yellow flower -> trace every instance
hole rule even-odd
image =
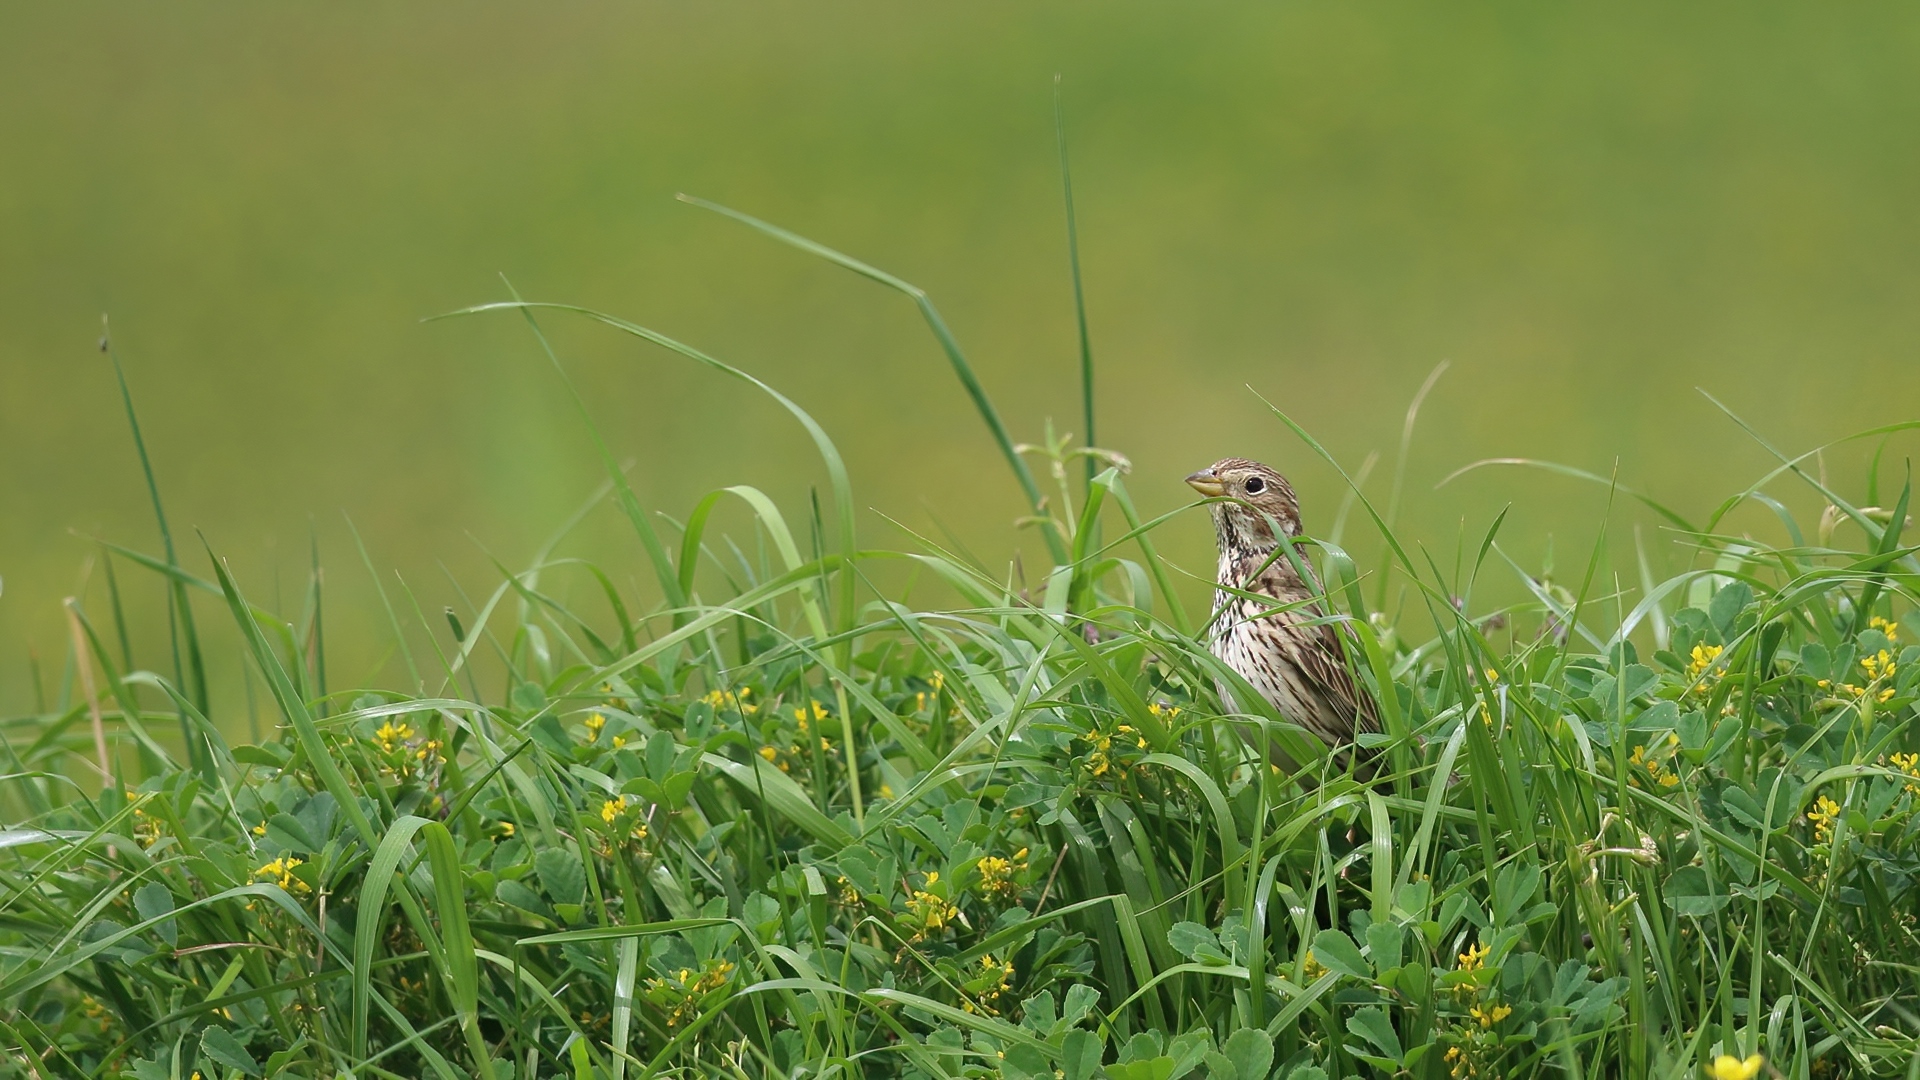
[[[810,723],[817,723],[827,720],[830,715],[820,702],[815,701],[794,710],[794,716],[797,722],[799,731],[804,734],[810,730]]]
[[[929,675],[927,680],[934,691],[939,692],[944,686],[944,673],[936,671]]]
[[[1480,1006],[1475,1006],[1470,1009],[1470,1015],[1477,1020],[1482,1028],[1488,1028],[1501,1021],[1512,1013],[1510,1006],[1496,1005],[1489,1009],[1483,1010]]]
[[[1717,679],[1718,673],[1707,676],[1707,670],[1723,653],[1723,646],[1700,643],[1695,645],[1691,651],[1689,662],[1686,669],[1686,678],[1691,682],[1701,682],[1704,676]]]
[[[909,913],[922,929],[915,937],[923,937],[927,934],[942,929],[959,915],[958,908],[942,897],[930,891],[939,880],[940,874],[936,871],[928,871],[922,889],[911,891],[907,904]]]
[[[501,839],[510,839],[515,835],[516,827],[513,822],[504,820],[496,823],[495,827],[496,831]]]
[[[1714,1080],[1751,1080],[1758,1075],[1764,1061],[1763,1055],[1754,1054],[1743,1060],[1729,1055],[1721,1055],[1710,1064],[1703,1065],[1707,1075]]]
[[[416,734],[412,728],[403,721],[396,725],[392,720],[388,720],[375,732],[375,738],[381,745],[383,752],[392,753],[399,743],[412,739]]]
[[[1310,949],[1303,958],[1302,969],[1302,976],[1309,982],[1315,981],[1327,973],[1328,969],[1318,961]]]
[[[985,856],[975,865],[979,878],[979,888],[982,893],[1010,899],[1021,891],[1013,875],[1026,868],[1024,860],[1027,849],[1022,849],[1014,859],[997,856]]]
[[[1458,954],[1458,970],[1470,972],[1481,969],[1490,952],[1490,947],[1485,945],[1473,945],[1465,952]]]
[[[718,689],[712,690],[702,697],[702,701],[717,711],[725,707],[733,708],[742,715],[752,715],[757,712],[757,706],[743,700],[751,694],[751,687],[742,687],[735,691],[729,691]]]
[[[1498,670],[1492,668],[1488,668],[1483,670],[1487,682],[1497,682],[1500,678],[1500,674]]]
[[[262,822],[252,827],[251,831],[254,836],[261,837],[265,837],[267,830],[266,822]]]
[[[1897,666],[1888,650],[1882,649],[1874,655],[1862,658],[1859,663],[1871,682],[1891,677],[1895,674]]]
[[[1831,838],[1833,826],[1841,811],[1841,807],[1829,797],[1821,795],[1812,809],[1805,816],[1813,823],[1817,842],[1825,842]]]
[[[772,746],[762,746],[758,752],[761,757],[770,763],[775,761],[778,755],[778,751]]]
[[[1015,969],[1011,960],[997,961],[990,953],[982,957],[982,970],[984,974],[998,977],[998,986],[988,991],[989,995],[996,995],[1010,989],[1010,981]]]
[[[1890,643],[1898,642],[1899,627],[1897,623],[1884,617],[1875,616],[1870,619],[1869,627],[1881,631]]]
[[[612,748],[617,750],[623,747],[627,741],[624,736],[617,735],[612,738],[611,743]]]
[[[590,715],[584,723],[588,736],[588,742],[597,741],[606,723],[605,716],[597,712]]]
[[[1171,720],[1177,717],[1182,711],[1179,707],[1161,703],[1157,701],[1149,704],[1148,708],[1150,713],[1156,717],[1165,720]]]
[[[308,892],[311,888],[293,874],[293,870],[305,862],[299,858],[285,857],[275,859],[256,870],[253,876],[273,878],[278,886],[284,890],[296,892]]]
[[[604,802],[599,813],[604,823],[610,827],[625,808],[625,803],[623,799],[611,799]]]
[[[1890,756],[1891,763],[1904,774],[1916,781],[1920,781],[1920,754],[1914,753],[1900,754],[1896,753]],[[1905,785],[1907,792],[1916,796],[1920,796],[1920,783],[1910,782]]]

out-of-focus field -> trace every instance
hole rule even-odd
[[[1471,544],[1509,500],[1508,547],[1536,565],[1553,535],[1562,572],[1578,571],[1601,521],[1605,491],[1538,474],[1479,472],[1436,492],[1438,479],[1481,456],[1530,455],[1609,472],[1687,512],[1762,473],[1771,460],[1697,393],[1704,386],[1790,451],[1912,413],[1919,398],[1918,15],[1891,4],[1833,12],[1768,5],[1435,8],[1421,5],[714,5],[434,7],[65,4],[0,12],[0,709],[31,707],[30,650],[52,695],[66,648],[59,599],[85,587],[93,611],[105,601],[90,535],[154,550],[158,542],[97,329],[110,311],[186,562],[204,566],[193,526],[230,558],[256,600],[297,610],[314,533],[328,568],[328,642],[336,685],[369,681],[391,657],[342,512],[431,613],[495,582],[490,560],[521,561],[599,482],[591,445],[534,343],[514,317],[422,324],[421,317],[504,295],[501,272],[527,297],[585,303],[655,326],[757,373],[813,411],[841,443],[863,503],[929,532],[936,517],[988,561],[1005,558],[1021,502],[936,348],[905,299],[672,199],[682,190],[742,208],[868,259],[930,289],[1020,438],[1079,428],[1073,327],[1050,99],[1053,73],[1064,73],[1104,444],[1128,453],[1148,513],[1188,500],[1181,475],[1225,454],[1263,457],[1295,473],[1311,525],[1326,526],[1342,489],[1245,388],[1261,391],[1315,431],[1349,467],[1397,441],[1400,411],[1436,362],[1452,361],[1422,416],[1400,521],[1447,562],[1462,519]],[[648,505],[675,516],[724,483],[765,486],[797,516],[818,464],[792,422],[748,390],[607,332],[555,320],[553,336]],[[645,577],[630,531],[605,512],[577,532],[574,549]],[[1160,537],[1174,560],[1207,574],[1211,537],[1199,518]],[[144,575],[128,621],[139,635],[166,624]],[[862,523],[875,544],[909,541],[872,513]],[[1855,477],[1871,443],[1849,447],[1835,477]],[[1647,528],[1656,564],[1686,559]]]

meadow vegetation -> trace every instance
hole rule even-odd
[[[1237,680],[1204,647],[1209,612],[1185,609],[1155,531],[1202,527],[1191,506],[1147,517],[1128,495],[1124,458],[1062,437],[1015,446],[931,302],[915,286],[760,222],[745,223],[899,290],[920,307],[1031,505],[1050,565],[1010,570],[926,537],[900,551],[862,548],[848,475],[828,434],[778,391],[688,346],[606,314],[514,301],[471,310],[524,321],[544,349],[539,319],[586,317],[767,391],[810,433],[829,480],[812,506],[782,508],[753,487],[726,487],[673,517],[643,506],[610,456],[604,494],[629,520],[654,581],[644,596],[552,544],[468,609],[430,618],[399,588],[382,593],[408,678],[399,689],[330,685],[318,573],[296,614],[262,608],[218,553],[169,534],[160,555],[113,546],[112,607],[71,610],[76,646],[57,701],[7,721],[0,862],[0,1076],[125,1077],[905,1077],[1025,1080],[1312,1080],[1329,1077],[1915,1076],[1920,1069],[1920,736],[1920,624],[1905,472],[1878,458],[1851,501],[1797,454],[1698,522],[1642,499],[1693,566],[1667,579],[1618,580],[1611,567],[1634,547],[1604,532],[1569,574],[1519,567],[1500,547],[1500,521],[1457,545],[1399,536],[1360,483],[1343,514],[1384,541],[1378,565],[1358,565],[1332,534],[1304,545],[1324,574],[1327,610],[1353,630],[1355,671],[1383,705],[1379,777],[1361,784],[1280,715],[1224,712],[1217,686]],[[247,746],[205,693],[208,619],[230,619],[279,723]],[[153,587],[169,593],[171,654],[134,656],[117,590]],[[1775,541],[1731,531],[1727,515],[1759,503],[1778,515]],[[1490,610],[1475,599],[1491,575],[1523,581],[1529,602]],[[1808,484],[1827,512],[1802,524],[1769,491]],[[751,533],[721,537],[707,525],[727,501],[752,513]],[[1305,765],[1283,774],[1249,748],[1271,739]],[[1319,444],[1276,409],[1310,454]]]

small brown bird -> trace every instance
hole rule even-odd
[[[1306,577],[1280,547],[1274,526],[1293,538],[1302,535],[1297,499],[1287,480],[1273,469],[1253,461],[1228,458],[1185,478],[1188,484],[1210,499],[1218,549],[1217,593],[1210,651],[1254,687],[1280,714],[1336,748],[1352,741],[1357,731],[1379,731],[1377,704],[1365,689],[1356,685],[1343,659],[1343,632],[1327,621],[1314,598],[1322,592],[1302,551],[1298,562]],[[1363,750],[1359,771],[1364,776],[1371,773]]]

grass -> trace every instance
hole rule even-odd
[[[1197,526],[1192,508],[1144,519],[1115,457],[1061,440],[1017,448],[923,290],[814,243],[734,213],[743,222],[907,294],[939,339],[1028,496],[1053,563],[1032,588],[929,539],[897,552],[860,547],[850,484],[832,440],[798,405],[742,371],[636,324],[583,309],[511,301],[470,310],[539,318],[585,317],[762,388],[809,431],[831,480],[822,499],[794,517],[750,486],[715,491],[677,522],[643,506],[609,456],[607,494],[631,522],[657,581],[646,597],[553,546],[436,628],[407,594],[382,594],[413,690],[328,687],[318,574],[295,619],[258,607],[217,552],[111,553],[154,576],[169,598],[172,655],[135,658],[111,575],[112,619],[73,606],[76,645],[59,702],[7,722],[0,862],[0,1028],[7,1076],[632,1077],[890,1076],[1086,1080],[1555,1076],[1920,1076],[1919,851],[1917,548],[1905,541],[1910,485],[1883,484],[1878,459],[1856,506],[1793,457],[1699,524],[1655,505],[1694,568],[1621,587],[1604,533],[1575,579],[1525,572],[1500,549],[1498,520],[1446,568],[1354,486],[1355,505],[1384,541],[1382,565],[1362,569],[1331,539],[1310,544],[1385,717],[1382,779],[1356,784],[1280,715],[1223,713],[1202,613],[1184,610],[1154,531]],[[282,722],[254,745],[233,745],[234,712],[206,699],[209,618],[229,620]],[[1481,575],[1518,574],[1533,599],[1499,611],[1475,605]],[[1781,543],[1730,533],[1727,515],[1756,501],[1776,511]],[[875,585],[903,566],[951,599],[917,607]],[[1808,484],[1828,511],[1809,532],[1767,491]],[[723,499],[752,511],[752,536],[718,537],[705,526]],[[1307,765],[1282,775],[1247,748],[1271,739]]]

